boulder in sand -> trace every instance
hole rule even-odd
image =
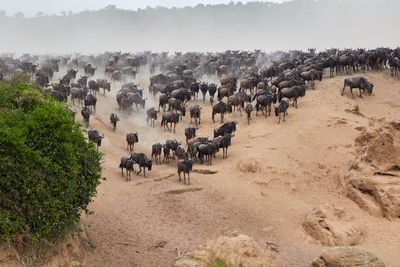
[[[303,223],[303,227],[306,232],[324,246],[349,246],[359,244],[363,236],[363,231],[352,222],[352,216],[347,213],[345,209],[339,208],[332,204],[326,203],[312,210],[307,214]]]

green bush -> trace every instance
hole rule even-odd
[[[96,194],[96,188],[101,177],[101,169],[100,164],[101,154],[97,152],[92,142],[87,143],[79,124],[75,123],[73,119],[63,106],[48,96],[43,97],[35,88],[20,80],[15,79],[10,82],[0,83],[0,234],[2,240],[8,242],[15,242],[19,244],[40,245],[46,240],[57,240],[66,236],[77,225],[82,210],[88,212],[87,207],[91,200]]]

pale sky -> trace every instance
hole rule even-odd
[[[70,10],[74,13],[88,9],[93,10],[101,9],[108,5],[114,5],[118,8],[135,10],[139,8],[145,8],[148,6],[155,7],[157,6],[174,7],[194,6],[200,3],[205,5],[210,4],[218,4],[231,2],[231,0],[0,0],[0,10],[4,10],[8,16],[12,16],[17,12],[23,12],[27,16],[35,16],[37,12],[41,11],[47,14],[60,14],[60,12]],[[281,3],[288,0],[270,0],[264,2],[270,2]],[[241,3],[252,2],[248,0],[243,0]],[[232,2],[238,2],[237,0]]]

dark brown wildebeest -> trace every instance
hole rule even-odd
[[[185,160],[178,162],[177,166],[178,168],[177,173],[178,171],[179,182],[181,182],[181,175],[182,171],[184,175],[184,184],[186,184],[186,174],[187,172],[188,180],[188,185],[190,185],[190,172],[192,171],[193,161],[186,158]]]
[[[132,133],[130,133],[126,135],[127,146],[127,150],[133,151],[134,147],[135,142],[136,143],[138,143],[139,139],[138,138],[138,133],[136,132]]]
[[[133,168],[135,161],[128,157],[122,157],[120,163],[119,167],[121,168],[122,177],[124,176],[123,171],[124,167],[126,170],[127,174],[126,181],[130,181],[131,180],[130,175],[131,171],[134,171],[134,166]]]
[[[90,116],[91,112],[89,108],[86,106],[84,106],[81,111],[81,114],[84,120],[86,127],[90,126],[89,125]]]
[[[190,107],[190,123],[192,123],[192,118],[194,118],[196,127],[198,126],[196,125],[201,123],[201,109],[203,108],[198,105],[193,105],[195,106]]]
[[[113,113],[110,116],[110,121],[113,126],[113,132],[115,132],[117,124],[118,121],[120,120],[117,114]]]
[[[275,107],[275,113],[276,117],[279,117],[278,124],[280,124],[281,114],[282,112],[283,114],[283,121],[285,121],[285,118],[287,114],[288,116],[287,110],[289,106],[289,99],[287,98],[283,98],[280,102],[280,104],[279,105]]]
[[[232,105],[230,104],[225,103],[221,101],[212,106],[212,119],[214,123],[216,123],[215,122],[214,118],[215,114],[220,113],[221,117],[221,123],[223,123],[225,113],[232,113]]]
[[[306,88],[306,86],[305,85],[301,85],[299,86],[295,86],[288,88],[283,88],[279,93],[279,101],[280,103],[281,99],[285,97],[291,99],[293,98],[293,107],[294,105],[297,109],[297,101],[298,97],[302,97],[305,96]]]
[[[93,95],[89,93],[84,100],[84,105],[88,107],[92,110],[95,115],[96,112],[96,108],[97,98]]]
[[[140,169],[137,173],[138,176],[141,172],[143,167],[144,174],[144,178],[146,176],[145,173],[146,166],[150,172],[152,168],[152,160],[147,158],[145,154],[143,153],[132,152],[131,154],[131,158],[135,163],[139,165]]]
[[[158,143],[152,145],[152,152],[151,157],[157,164],[161,164],[161,158],[162,148],[162,144]]]
[[[342,96],[343,96],[346,86],[349,86],[352,97],[354,98],[354,96],[352,90],[354,88],[358,88],[360,93],[358,97],[362,98],[362,94],[367,90],[368,93],[371,94],[373,90],[374,84],[370,83],[368,80],[363,77],[353,77],[351,78],[345,79],[344,84],[342,91]]]
[[[157,113],[158,113],[156,109],[153,107],[149,109],[146,112],[147,115],[146,122],[148,125],[150,121],[150,124],[153,128],[154,126],[154,121],[157,120]]]
[[[172,128],[172,124],[174,124],[174,134],[175,132],[176,124],[179,122],[180,114],[175,112],[167,112],[163,114],[162,115],[161,127],[164,127],[164,132],[165,130],[165,125],[170,132]],[[170,127],[168,127],[168,123],[170,123]]]
[[[245,106],[245,111],[247,114],[248,125],[250,124],[251,116],[251,112],[253,111],[253,107],[251,103],[247,103],[246,108]]]
[[[101,146],[101,142],[104,137],[104,133],[102,136],[100,136],[98,131],[94,129],[93,130],[89,130],[88,133],[88,137],[89,141],[93,141],[96,145],[96,148],[98,152],[98,147]]]

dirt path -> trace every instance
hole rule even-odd
[[[280,253],[292,266],[305,266],[322,251],[322,247],[303,233],[301,222],[309,210],[325,202],[334,203],[349,210],[357,222],[366,226],[367,236],[360,246],[373,252],[389,266],[397,266],[399,257],[398,248],[400,241],[399,219],[391,221],[382,218],[375,218],[358,208],[356,204],[340,194],[337,181],[347,173],[348,166],[354,157],[354,140],[359,132],[357,127],[367,127],[383,117],[389,120],[399,120],[400,108],[400,81],[392,78],[386,73],[369,73],[364,75],[375,84],[373,96],[352,99],[347,89],[344,98],[340,94],[345,76],[324,80],[316,85],[316,91],[308,90],[304,98],[299,99],[299,109],[289,107],[287,121],[278,125],[275,117],[267,118],[253,114],[251,125],[247,125],[245,116],[241,117],[237,112],[225,119],[239,121],[238,129],[228,153],[228,159],[223,160],[220,152],[211,166],[195,164],[194,170],[211,170],[216,174],[203,174],[195,171],[191,175],[192,186],[186,186],[178,182],[175,161],[159,166],[153,164],[153,171],[146,173],[147,177],[132,175],[132,182],[126,182],[118,168],[120,157],[127,154],[125,136],[130,131],[139,131],[139,143],[134,149],[149,154],[151,146],[156,141],[162,142],[169,137],[174,137],[184,142],[184,128],[189,122],[188,116],[177,125],[176,134],[165,132],[159,127],[160,119],[156,123],[156,129],[145,126],[145,111],[137,112],[119,122],[116,133],[112,132],[109,116],[111,112],[118,111],[114,96],[98,97],[98,110],[90,125],[106,135],[100,150],[104,153],[103,176],[107,178],[98,188],[98,196],[89,207],[96,213],[82,218],[82,222],[89,238],[95,249],[85,263],[90,266],[171,266],[175,258],[175,248],[182,250],[187,243],[189,251],[224,233],[236,230],[252,237],[261,244],[272,242],[278,245]],[[220,124],[212,123],[210,103],[203,105],[202,122],[197,136],[212,136],[212,129]],[[357,103],[363,116],[355,115],[344,110],[353,108]],[[138,82],[146,83],[144,78]]]

